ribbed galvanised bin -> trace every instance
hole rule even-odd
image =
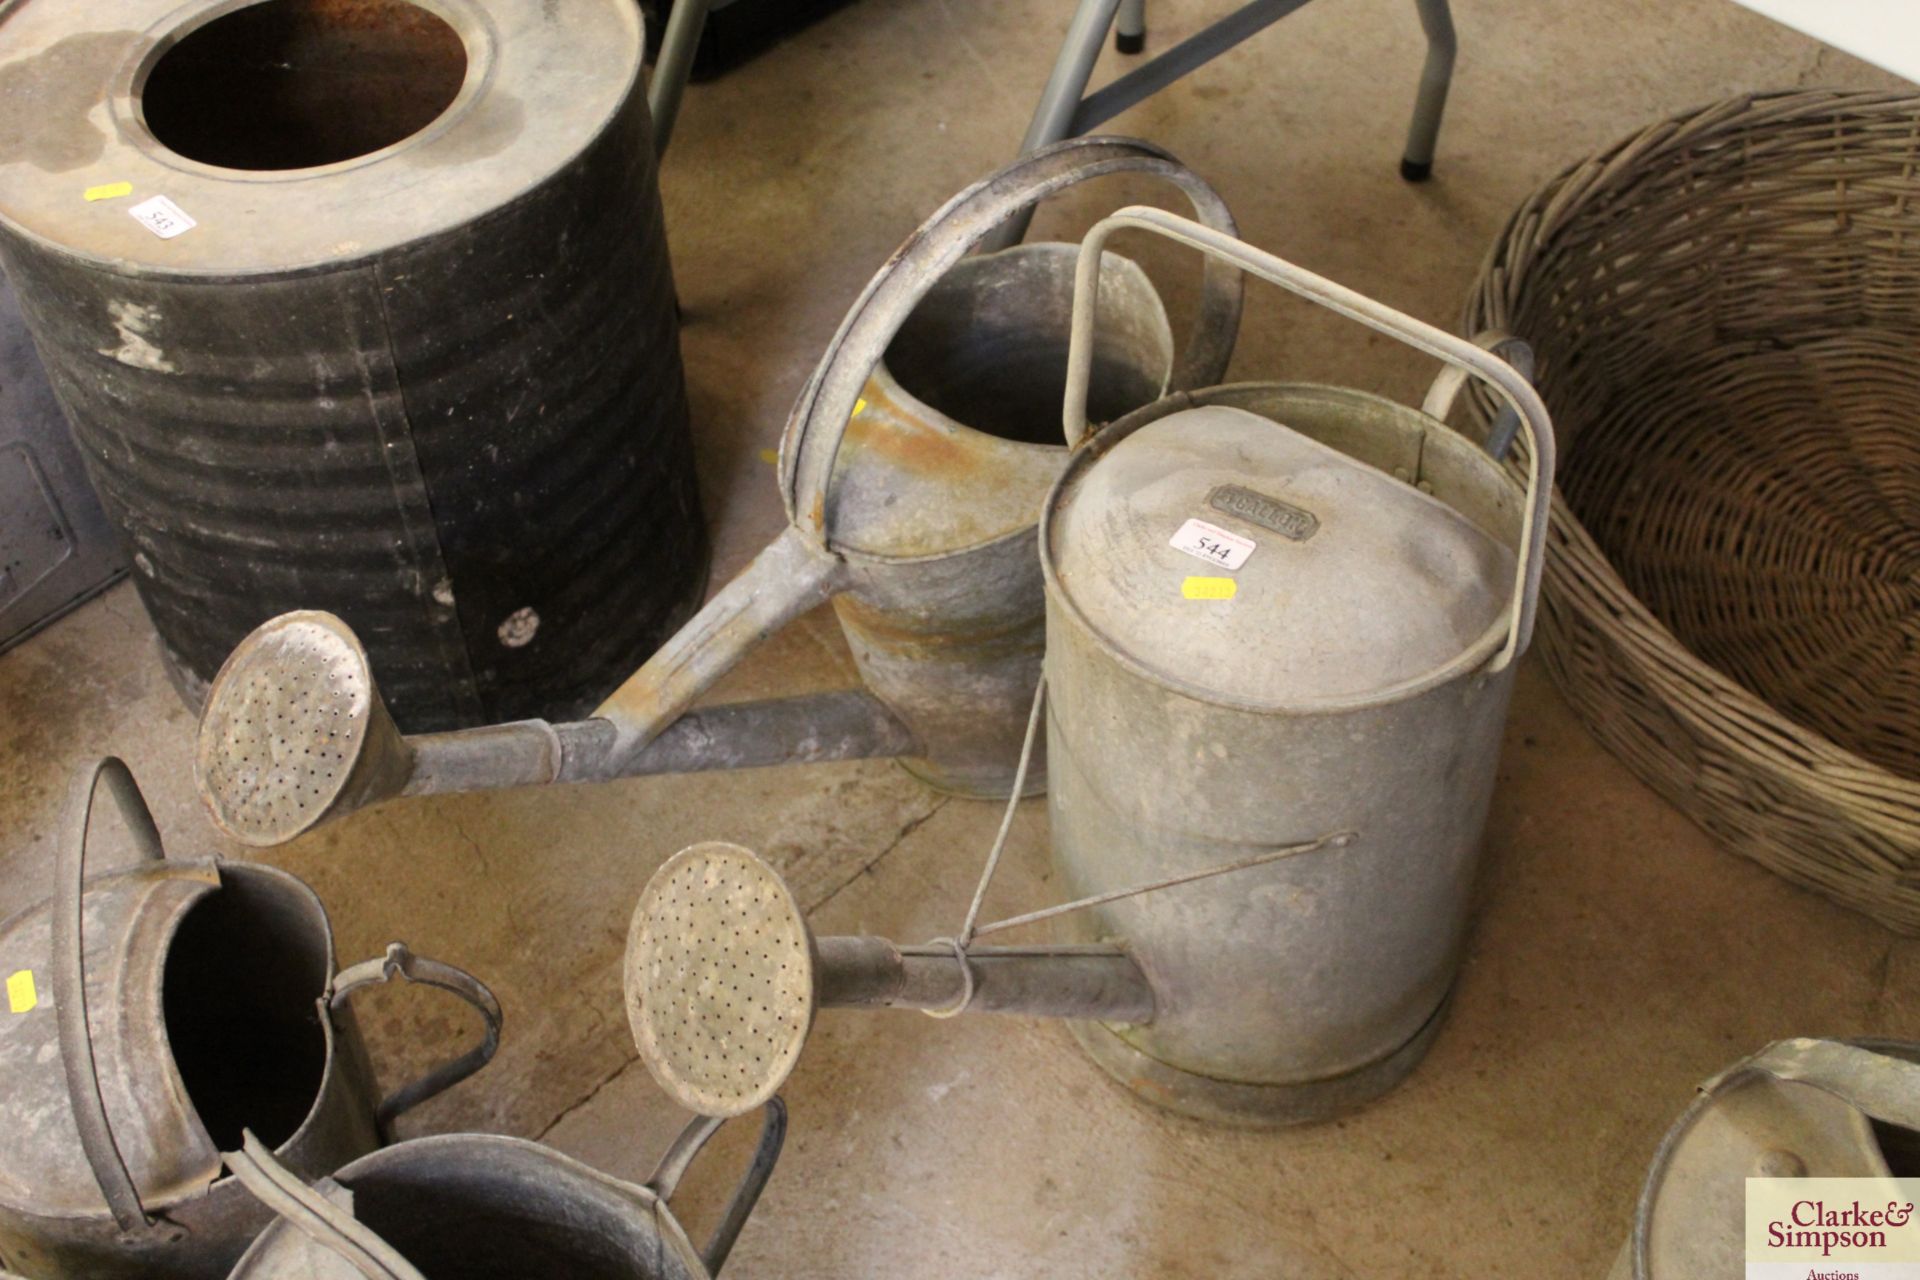
[[[641,77],[643,29],[631,0],[264,0],[23,0],[0,23],[0,252],[108,514],[124,535],[171,673],[191,701],[252,626],[287,609],[326,608],[347,618],[365,641],[396,718],[415,731],[536,715],[565,718],[590,708],[680,624],[704,589],[708,546],[697,498],[672,284]]]

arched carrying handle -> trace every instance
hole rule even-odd
[[[1132,206],[1102,220],[1085,236],[1078,259],[1063,421],[1067,443],[1077,446],[1087,434],[1086,406],[1092,359],[1092,335],[1098,307],[1098,261],[1107,240],[1116,232],[1128,228],[1151,231],[1226,262],[1485,380],[1517,413],[1530,445],[1531,467],[1506,644],[1488,661],[1487,672],[1500,672],[1527,648],[1534,625],[1554,471],[1554,439],[1547,409],[1526,378],[1506,362],[1464,340],[1212,228],[1155,208]]]
[[[133,840],[137,864],[165,860],[159,830],[130,770],[119,758],[102,756],[81,769],[71,781],[56,846],[56,881],[51,928],[51,969],[58,1041],[69,1101],[84,1154],[119,1230],[128,1233],[149,1225],[136,1186],[112,1134],[101,1091],[88,1016],[84,966],[83,909],[86,857],[98,785],[105,783]]]
[[[1230,213],[1214,188],[1163,150],[1140,140],[1112,137],[1087,137],[1067,140],[1029,153],[953,197],[901,244],[856,300],[797,400],[787,424],[780,449],[780,476],[789,517],[794,526],[818,545],[826,545],[826,495],[837,454],[862,389],[896,333],[928,291],[988,233],[1018,213],[1067,188],[1108,174],[1133,173],[1157,177],[1184,191],[1201,222],[1230,238],[1237,230]],[[1202,301],[1186,350],[1175,369],[1171,389],[1189,389],[1217,383],[1224,375],[1237,336],[1244,289],[1240,274],[1225,264],[1207,263]]]
[[[243,1131],[243,1150],[223,1156],[227,1168],[248,1191],[304,1235],[340,1256],[369,1280],[426,1280],[402,1254],[346,1209],[307,1184],[285,1167],[251,1131]]]
[[[499,1002],[488,987],[471,975],[454,966],[415,956],[403,942],[390,943],[384,956],[368,959],[341,972],[334,982],[328,1004],[331,1009],[340,1009],[355,990],[399,978],[451,992],[478,1010],[486,1023],[482,1041],[474,1048],[396,1090],[379,1104],[377,1119],[384,1137],[398,1116],[476,1073],[490,1061],[498,1048],[503,1017]]]
[[[708,1276],[717,1276],[770,1177],[784,1142],[788,1115],[783,1101],[776,1096],[765,1103],[760,1138],[753,1158],[716,1229],[701,1254]],[[697,1155],[725,1122],[723,1117],[697,1117],[677,1137],[644,1185],[664,1202],[669,1201]]]
[[[1920,1132],[1920,1063],[1874,1050],[1870,1041],[1859,1044],[1804,1038],[1778,1041],[1701,1087],[1703,1093],[1715,1093],[1738,1079],[1756,1074],[1814,1086],[1844,1101],[1873,1120]]]
[[[1489,329],[1476,334],[1473,339],[1474,344],[1512,365],[1520,375],[1531,383],[1535,373],[1535,361],[1532,348],[1525,340],[1503,330]],[[1464,368],[1450,364],[1443,368],[1430,386],[1422,405],[1422,412],[1444,423],[1452,410],[1453,403],[1470,376]],[[1503,405],[1482,442],[1485,452],[1496,460],[1504,460],[1520,427],[1519,415],[1511,405]]]

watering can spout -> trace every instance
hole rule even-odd
[[[250,847],[275,846],[349,813],[398,797],[637,776],[912,754],[920,749],[912,733],[888,707],[862,689],[735,703],[677,714],[664,728],[600,718],[557,724],[534,720],[422,735],[403,735],[386,708],[362,647],[347,624],[331,614],[299,611],[265,623],[235,649],[213,684],[201,721],[195,763],[196,781],[211,818],[223,833]],[[725,665],[704,677],[681,677],[668,707],[693,700]],[[619,745],[647,739],[623,756]]]
[[[1119,945],[963,947],[947,939],[909,947],[871,936],[814,937],[784,879],[758,856],[739,845],[710,841],[689,847],[665,863],[642,892],[630,928],[624,965],[627,1010],[636,1045],[653,1076],[677,1102],[699,1113],[718,1116],[743,1115],[772,1097],[794,1068],[818,1008],[912,1008],[939,1016],[970,1012],[1002,1012],[1127,1024],[1148,1024],[1155,1013],[1154,991],[1137,962]]]

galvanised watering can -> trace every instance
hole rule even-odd
[[[380,1146],[394,1117],[480,1069],[494,1054],[501,1020],[498,1004],[484,985],[458,969],[416,957],[396,942],[384,956],[336,973],[331,930],[323,906],[306,884],[273,867],[213,860],[167,860],[149,810],[125,764],[109,757],[82,770],[73,783],[59,837],[56,896],[0,925],[0,973],[6,974],[7,1004],[0,1020],[0,1262],[41,1280],[214,1280],[225,1275],[271,1215],[221,1170],[221,1150],[251,1128],[291,1167],[316,1177]],[[447,989],[478,1009],[486,1023],[479,1046],[380,1101],[348,1000],[358,988],[398,977]],[[138,855],[128,868],[83,878],[96,786],[103,784],[114,799]]]
[[[1843,1041],[1796,1039],[1776,1042],[1701,1085],[1698,1097],[1667,1133],[1656,1153],[1635,1209],[1631,1231],[1608,1280],[1739,1280],[1748,1275],[1747,1178],[1890,1178],[1916,1176],[1920,1164],[1920,1044],[1886,1040]],[[1846,1267],[1801,1265],[1800,1272],[1846,1272]]]
[[[232,1273],[232,1280],[711,1280],[721,1268],[773,1170],[787,1127],[784,1105],[777,1099],[767,1102],[758,1150],[707,1246],[696,1250],[667,1204],[696,1155],[721,1124],[718,1119],[698,1118],[682,1132],[645,1185],[629,1185],[533,1142],[492,1135],[446,1135],[407,1141],[366,1156],[312,1187],[280,1165],[256,1138],[226,1158],[235,1175],[281,1217],[258,1238]]]
[[[1532,629],[1554,460],[1547,411],[1522,375],[1492,354],[1196,222],[1136,207],[1099,223],[1081,249],[1064,418],[1073,454],[1043,507],[1039,545],[1047,592],[1046,678],[1027,728],[1030,751],[1044,710],[1052,759],[1049,798],[1053,862],[1073,901],[984,926],[976,922],[1008,829],[1004,823],[963,928],[913,948],[874,938],[813,938],[779,876],[744,848],[711,842],[682,851],[654,876],[633,915],[625,967],[629,1020],[648,1069],[681,1103],[729,1115],[769,1097],[795,1063],[817,1008],[838,1006],[1000,1011],[1068,1017],[1091,1055],[1131,1090],[1174,1110],[1227,1123],[1280,1124],[1319,1119],[1373,1098],[1407,1075],[1434,1035],[1455,973],[1513,671]],[[1311,299],[1482,379],[1516,411],[1530,454],[1525,488],[1489,454],[1426,413],[1345,388],[1268,386],[1177,394],[1091,433],[1086,409],[1102,247],[1122,227],[1155,231]],[[1069,922],[1051,945],[976,947],[978,937],[1054,918]]]
[[[959,194],[908,239],[857,300],[796,403],[783,438],[779,470],[790,526],[586,721],[566,725],[534,721],[403,738],[387,716],[360,643],[331,614],[283,614],[242,642],[214,682],[202,720],[196,775],[216,825],[246,844],[274,845],[343,813],[393,796],[891,754],[933,786],[965,795],[1004,796],[1012,780],[1027,709],[1040,670],[1044,631],[1041,580],[1034,545],[1040,503],[1067,456],[1049,437],[1061,387],[1077,251],[1070,245],[1036,244],[965,259],[985,234],[1042,198],[1092,178],[1121,173],[1157,176],[1186,194],[1203,221],[1227,235],[1234,224],[1216,193],[1162,150],[1132,139],[1082,138],[1039,150]],[[866,686],[858,690],[688,712],[694,701],[770,633],[831,598]],[[1118,318],[1089,349],[1100,379],[1091,412],[1110,418],[1162,395],[1173,346],[1159,300],[1137,265],[1110,254],[1096,268]],[[1223,374],[1237,329],[1242,287],[1237,272],[1210,263],[1192,340],[1171,377],[1173,387],[1203,387]]]

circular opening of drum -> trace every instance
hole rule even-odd
[[[419,132],[445,111],[460,91],[467,72],[467,49],[455,29],[431,11],[405,0],[263,0],[206,23],[173,46],[151,68],[141,93],[145,121],[157,140],[182,156],[211,165],[244,170],[288,170],[332,164],[375,152]]]

